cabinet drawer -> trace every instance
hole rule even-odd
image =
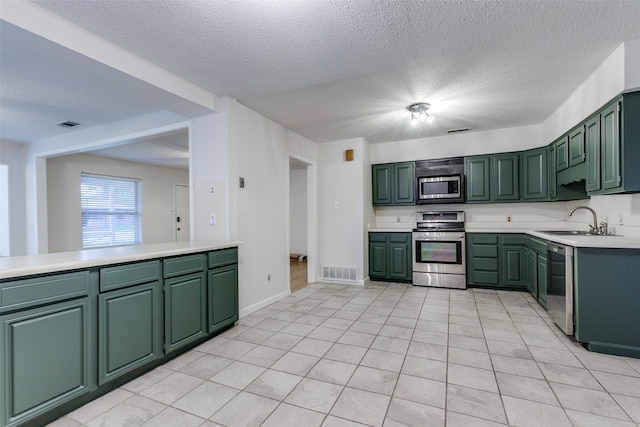
[[[473,271],[473,280],[475,284],[498,285],[498,272],[480,271]]]
[[[468,234],[469,238],[471,239],[473,243],[488,244],[498,244],[498,235],[496,234],[483,234],[471,233],[473,234]]]
[[[473,271],[485,271],[498,272],[498,258],[477,258],[473,257]]]
[[[164,272],[163,277],[166,278],[197,272],[204,271],[205,267],[205,254],[198,254],[196,255],[192,255],[166,259],[163,262]]]
[[[135,285],[147,283],[159,280],[160,276],[160,262],[156,260],[152,261],[138,263],[114,266],[100,269],[100,291],[104,292]]]
[[[475,241],[471,248],[472,250],[472,255],[475,259],[476,257],[493,258],[498,258],[498,248],[497,244],[495,245],[486,245],[478,244],[477,245]]]
[[[411,240],[411,234],[409,233],[390,233],[386,236],[388,236],[388,241],[390,242],[409,243]]]
[[[387,234],[388,233],[380,232],[370,232],[369,235],[369,241],[372,242],[386,242]]]
[[[543,240],[535,238],[530,237],[532,238],[529,238],[529,245],[530,249],[534,250],[538,254],[546,256],[547,250],[547,246],[546,248],[547,242]]]
[[[509,235],[504,235],[500,236],[501,244],[502,245],[517,245],[526,246],[528,243],[528,236],[519,234],[507,234]]]
[[[66,273],[0,283],[0,313],[4,313],[10,311],[63,300],[87,295],[89,290],[89,271],[79,271],[78,272]]]
[[[232,248],[226,249],[210,252],[208,254],[208,268],[215,268],[221,266],[233,264],[237,264],[238,255],[237,252],[237,248]]]

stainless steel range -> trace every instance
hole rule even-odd
[[[466,259],[464,221],[464,211],[418,211],[417,216],[417,227],[413,232],[413,285],[466,289]]]

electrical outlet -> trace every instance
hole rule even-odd
[[[216,189],[215,185],[211,185],[210,188],[210,195],[215,195],[216,191]]]
[[[339,209],[339,204],[338,202],[334,202],[334,209]]]
[[[213,213],[209,215],[209,225],[215,225],[216,223],[216,215],[217,214]]]
[[[268,281],[271,281],[271,273],[269,273],[268,276]]]

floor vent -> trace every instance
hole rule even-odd
[[[350,282],[357,283],[357,267],[326,266],[322,266],[322,278],[328,281],[345,282]]]

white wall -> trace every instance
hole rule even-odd
[[[147,244],[175,241],[174,184],[188,185],[189,177],[188,171],[111,159],[87,154],[75,154],[47,159],[48,240],[49,252],[82,250],[82,229],[80,191],[80,178],[82,172],[120,177],[141,179],[142,225],[142,243]]]
[[[370,166],[368,162],[368,143],[361,138],[318,144],[319,189],[318,200],[320,258],[322,265],[341,267],[358,267],[357,280],[363,284],[369,272],[365,267],[366,252],[364,242],[366,228],[365,199],[370,207],[370,189],[365,196],[366,188],[365,182],[370,181]],[[354,149],[354,161],[345,161],[343,152],[348,149]]]
[[[289,293],[289,226],[288,222],[289,176],[289,155],[294,155],[305,158],[309,162],[315,162],[317,157],[316,144],[302,137],[249,109],[234,102],[228,102],[230,167],[229,182],[229,217],[237,220],[237,239],[243,242],[239,249],[239,303],[242,316],[249,313]],[[238,177],[245,177],[245,188],[239,189]]]
[[[25,186],[24,171],[25,167],[24,156],[24,148],[22,144],[2,141],[0,141],[0,164],[8,165],[9,211],[9,223],[10,233],[9,237],[10,241],[9,254],[12,256],[26,255],[27,251],[26,218]]]
[[[544,145],[542,134],[542,127],[538,125],[527,126],[492,130],[488,131],[439,136],[419,139],[371,144],[371,164],[382,163],[443,158],[524,150]]]
[[[298,254],[307,254],[307,196],[307,168],[302,169],[291,169],[289,173],[289,192],[290,252]]]

